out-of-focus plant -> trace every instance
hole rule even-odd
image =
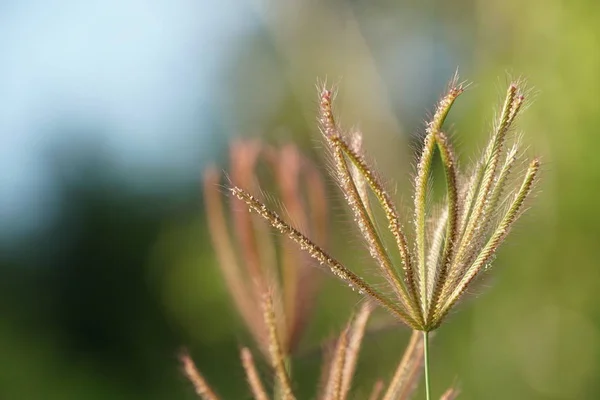
[[[355,316],[337,338],[333,355],[329,361],[324,360],[322,366],[324,379],[319,390],[318,400],[345,400],[351,397],[352,384],[360,350],[368,320],[374,305],[368,300],[362,306]],[[390,382],[386,387],[381,379],[374,384],[368,400],[407,400],[411,398],[417,386],[423,368],[423,337],[420,332],[415,330]],[[265,322],[269,328],[270,356],[276,378],[274,392],[274,399],[291,400],[296,399],[293,391],[290,373],[285,367],[275,323],[273,304],[268,293],[264,296],[263,305]],[[258,373],[250,350],[245,347],[241,349],[241,360],[252,396],[257,400],[267,400],[271,398]],[[189,354],[184,351],[180,356],[184,372],[193,385],[196,392],[203,400],[220,400],[218,396],[195,366]],[[450,387],[439,400],[454,400],[458,395],[458,390]]]
[[[219,188],[220,174],[212,168],[205,173],[204,190],[211,234],[230,293],[241,315],[262,352],[270,362],[275,376],[274,387],[267,391],[259,375],[250,348],[242,347],[240,356],[250,390],[256,400],[266,400],[271,398],[288,400],[295,399],[288,358],[306,324],[316,289],[314,268],[309,268],[310,258],[294,246],[290,248],[287,240],[281,243],[266,231],[264,223],[257,223],[250,214],[239,208],[247,208],[246,204],[234,198],[230,205],[234,237],[230,234],[222,195]],[[256,178],[258,171],[257,164],[262,160],[276,171],[276,181],[290,219],[315,235],[323,244],[326,240],[327,209],[323,182],[315,167],[291,145],[276,149],[253,142],[236,142],[231,147],[230,179],[232,183],[258,189]],[[323,360],[322,366],[324,379],[320,386],[318,398],[324,400],[345,400],[351,395],[352,383],[360,349],[374,304],[367,299],[337,338],[331,357]],[[373,387],[369,399],[408,400],[415,390],[423,367],[422,351],[424,342],[421,334],[414,330],[404,355],[387,387],[380,379]],[[184,372],[193,385],[197,394],[204,400],[218,400],[218,396],[195,366],[189,354],[184,351],[180,356]],[[459,392],[451,387],[440,399],[453,400]],[[282,244],[281,255],[272,248]],[[239,246],[234,246],[235,238]]]
[[[306,326],[315,301],[319,280],[318,272],[309,264],[314,262],[310,257],[284,238],[273,236],[264,223],[248,213],[246,204],[237,199],[224,196],[220,187],[221,175],[215,168],[208,168],[204,178],[204,195],[210,232],[221,270],[238,311],[260,349],[265,355],[269,354],[268,327],[264,319],[261,304],[264,294],[270,291],[276,308],[274,315],[276,325],[280,335],[282,352],[287,355],[295,349]],[[289,221],[302,228],[322,246],[327,246],[327,203],[324,183],[317,169],[309,159],[301,155],[295,146],[288,145],[277,148],[264,145],[257,141],[236,141],[230,147],[230,158],[229,179],[231,183],[259,190],[258,176],[262,169],[272,171],[278,194]]]
[[[385,287],[376,286],[351,271],[305,235],[284,220],[248,191],[235,185],[230,189],[233,195],[246,203],[250,209],[268,221],[270,225],[288,237],[346,284],[385,309],[414,330],[422,331],[426,389],[426,399],[430,399],[428,351],[428,334],[439,327],[449,313],[477,277],[488,268],[496,251],[522,213],[539,171],[540,163],[537,158],[530,162],[519,185],[509,191],[516,160],[521,154],[518,138],[510,134],[513,124],[523,105],[525,97],[519,83],[511,84],[490,136],[490,140],[479,160],[465,172],[461,172],[447,136],[442,129],[444,121],[456,99],[465,89],[456,76],[438,104],[432,119],[428,124],[415,175],[412,244],[404,230],[400,215],[381,179],[362,154],[356,135],[344,134],[335,121],[332,109],[332,91],[324,87],[320,93],[320,127],[333,159],[334,173],[377,268],[378,275],[385,279]],[[431,188],[429,182],[435,153],[440,155],[446,179],[446,197],[443,205],[437,210],[428,208]],[[370,197],[382,208],[402,265],[393,264],[392,253],[378,229],[370,203]]]

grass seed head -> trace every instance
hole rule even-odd
[[[232,192],[277,229],[288,236],[320,263],[328,266],[335,276],[388,310],[404,323],[417,330],[428,331],[436,329],[465,292],[470,284],[488,264],[522,212],[523,205],[530,194],[539,170],[539,161],[533,160],[520,187],[514,194],[505,195],[507,185],[513,173],[512,164],[518,151],[518,141],[508,150],[507,142],[512,141],[511,129],[524,102],[524,96],[517,83],[510,84],[486,149],[468,177],[463,180],[457,159],[449,139],[443,131],[443,125],[453,105],[466,88],[455,77],[437,105],[434,115],[428,124],[415,176],[413,221],[415,242],[410,244],[404,231],[398,211],[378,174],[366,160],[356,138],[357,133],[345,134],[334,118],[331,89],[321,87],[318,119],[321,131],[334,161],[334,176],[338,182],[379,274],[386,282],[386,290],[379,290],[325,253],[308,238],[286,223],[262,203],[239,187],[232,188]],[[446,196],[436,229],[427,229],[428,213],[429,183],[434,157],[439,154],[446,178]],[[396,242],[396,249],[388,249],[378,231],[372,210],[374,206],[381,207],[387,221],[387,226]],[[400,254],[401,266],[393,263],[392,250]],[[368,203],[367,189],[374,194],[375,204]],[[499,206],[507,200],[510,205],[505,212]]]

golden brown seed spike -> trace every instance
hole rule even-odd
[[[463,184],[467,187],[463,190],[465,191],[464,200],[461,201],[461,216],[459,224],[459,236],[463,238],[469,219],[469,218],[472,213],[473,204],[480,187],[483,176],[484,169],[481,161],[476,164],[473,171]],[[458,252],[460,252],[459,248]]]
[[[332,107],[332,91],[323,87],[320,94],[320,111],[319,122],[323,133],[325,137],[331,138],[341,136],[337,128],[333,114]]]
[[[525,201],[531,191],[540,167],[540,163],[538,159],[534,159],[530,164],[520,188],[504,217],[481,252],[473,263],[466,272],[456,287],[450,294],[445,302],[444,307],[440,309],[434,321],[437,328],[448,312],[458,300],[471,282],[486,264],[505,238],[513,224],[519,216]]]
[[[515,104],[515,98],[518,103],[520,98],[516,98],[518,88],[515,84],[511,84],[508,89],[499,119],[496,123],[495,129],[482,159],[477,167],[475,182],[477,189],[477,196],[473,191],[465,203],[465,225],[460,244],[456,252],[455,264],[460,267],[469,257],[469,252],[472,248],[471,244],[482,225],[480,224],[490,217],[484,214],[486,205],[488,201],[490,192],[496,178],[498,165],[508,130],[521,106]],[[443,292],[447,292],[459,279],[463,268],[457,268],[450,276],[443,288]]]
[[[441,130],[442,126],[449,111],[455,100],[463,91],[462,86],[453,86],[449,91],[440,101],[438,105],[432,121],[427,125],[427,132],[420,158],[418,163],[415,181],[414,212],[414,220],[416,232],[416,239],[417,262],[419,274],[419,287],[422,310],[423,314],[427,314],[429,306],[427,303],[427,288],[429,285],[427,281],[425,240],[426,198],[427,188],[437,137]]]
[[[414,221],[416,234],[415,236],[417,259],[417,266],[419,281],[419,288],[421,308],[423,314],[427,313],[427,289],[429,285],[426,274],[425,257],[426,253],[425,246],[426,196],[427,184],[433,158],[435,146],[435,140],[433,135],[427,135],[424,142],[424,145],[418,165],[415,183],[415,190]]]
[[[378,292],[358,276],[349,270],[302,234],[284,221],[280,217],[251,195],[239,188],[234,187],[229,189],[233,195],[246,203],[249,208],[263,218],[268,221],[271,226],[298,244],[301,249],[305,251],[321,265],[325,266],[339,279],[361,294],[370,298],[408,325],[414,328],[414,323],[404,310]]]
[[[518,108],[515,108],[515,100],[519,101],[518,100],[517,93],[518,89],[516,84],[511,84],[507,90],[506,96],[501,113],[500,119],[497,126],[494,140],[496,148],[502,147],[506,133],[509,127],[511,122],[513,121],[520,106],[520,104]]]
[[[378,380],[374,385],[370,394],[368,400],[379,400],[379,399],[384,387],[384,383],[382,380]]]
[[[349,392],[356,367],[359,353],[368,320],[373,308],[372,302],[364,302],[353,321],[349,333],[347,349],[343,372],[343,376],[341,390],[341,398],[346,399]]]
[[[475,196],[479,192],[479,188],[483,183],[483,176],[486,166],[489,166],[494,152],[494,148],[498,148],[498,143],[500,143],[500,151],[506,134],[521,109],[525,99],[524,95],[517,95],[518,85],[514,83],[509,86],[505,100],[502,109],[499,121],[496,124],[496,128],[492,136],[481,161],[478,164],[475,173],[473,174],[474,178],[470,185],[471,188],[465,201],[465,208],[461,222],[461,233],[465,229],[466,220],[471,213]]]
[[[350,151],[350,149],[342,139],[331,112],[331,92],[324,90],[321,96],[321,128],[333,155],[337,178],[348,204],[354,215],[355,220],[365,240],[370,254],[378,264],[387,280],[400,301],[406,315],[418,325],[423,325],[413,311],[409,297],[401,281],[397,275],[383,244],[366,209],[346,161],[342,144]]]
[[[524,95],[520,95],[518,96],[517,96],[513,103],[510,114],[508,124],[511,125],[521,109],[523,104],[525,100],[525,96]]]
[[[409,398],[416,386],[423,361],[423,334],[418,331],[413,331],[409,343],[384,396],[382,400],[404,400]]]
[[[517,94],[518,87],[514,84],[511,84],[507,90],[506,96],[502,108],[499,119],[495,125],[493,133],[484,156],[485,164],[485,170],[484,183],[486,180],[485,178],[491,171],[492,175],[495,169],[494,160],[497,162],[506,138],[506,135],[520,108],[520,104],[515,107],[518,101]]]
[[[492,189],[484,211],[484,216],[488,217],[482,223],[483,229],[479,229],[482,233],[486,232],[487,228],[492,220],[492,215],[495,211],[505,188],[509,175],[513,165],[517,158],[516,156],[518,147],[515,144],[508,152],[505,160]]]
[[[459,213],[458,206],[458,197],[456,164],[454,153],[445,134],[439,132],[436,137],[436,141],[444,167],[446,177],[447,195],[447,223],[444,248],[442,257],[434,277],[434,281],[432,285],[433,289],[429,306],[427,310],[426,327],[431,325],[431,321],[445,282],[448,276],[448,272],[453,254],[458,232],[457,222]]]
[[[486,218],[479,224],[478,230],[480,235],[488,234],[488,230],[494,220],[493,216],[500,200],[507,182],[512,167],[516,160],[518,146],[514,145],[509,151],[497,177],[485,206],[483,214]],[[464,268],[468,267],[470,262],[474,260],[484,243],[477,243],[472,245],[471,243],[469,253],[462,256],[463,260],[449,276],[445,286],[447,288],[451,288],[455,286],[461,278],[461,274],[464,272]]]
[[[353,164],[351,170],[352,178],[355,183],[358,193],[359,191],[360,198],[368,214],[373,221],[374,219],[373,214],[370,206],[370,202],[368,196],[366,179],[357,166]],[[350,150],[356,154],[361,154],[362,142],[362,135],[358,132],[354,132],[350,138],[350,143],[347,145]]]
[[[196,394],[203,400],[219,400],[219,398],[209,386],[203,376],[201,375],[187,351],[183,350],[179,356],[183,369],[184,373],[188,379],[194,387]]]
[[[434,284],[437,280],[436,276],[439,272],[439,266],[442,255],[442,251],[444,242],[448,216],[447,209],[444,209],[441,214],[437,219],[431,235],[430,246],[427,257],[428,277],[428,284],[429,282],[428,292],[430,295],[434,292],[433,288]]]
[[[344,371],[348,346],[349,328],[345,328],[340,335],[337,342],[335,352],[331,364],[326,388],[325,397],[326,400],[342,400],[342,388]]]
[[[280,340],[278,336],[275,313],[270,291],[263,294],[263,309],[265,322],[269,332],[269,350],[273,369],[274,369],[277,381],[281,390],[282,400],[291,400],[295,399],[292,391],[290,379],[285,366],[284,354],[281,347]]]
[[[473,212],[477,210],[477,206],[487,194],[486,187],[493,178],[500,153],[508,130],[515,118],[521,106],[523,99],[522,95],[515,100],[517,92],[517,85],[511,84],[508,89],[499,120],[496,124],[494,131],[483,156],[478,166],[476,186],[481,186]],[[474,199],[475,198],[471,198],[471,203]]]
[[[457,85],[455,79],[451,84],[447,94],[441,99],[436,108],[436,111],[432,119],[429,123],[427,129],[427,134],[431,133],[436,134],[441,131],[442,126],[452,106],[459,95],[463,93],[464,89],[462,85]]]
[[[457,256],[457,261],[460,262],[463,257],[466,250],[473,239],[477,224],[481,221],[487,197],[493,184],[499,159],[508,129],[514,119],[511,115],[517,91],[516,85],[511,84],[508,89],[499,120],[496,124],[494,132],[486,149],[483,160],[479,164],[476,184],[479,188],[471,213],[468,217],[468,222],[460,246]]]
[[[413,314],[419,315],[419,308],[417,292],[412,259],[408,246],[406,237],[402,229],[398,212],[388,193],[377,175],[367,164],[362,155],[353,149],[341,138],[335,138],[331,140],[338,145],[351,162],[354,167],[359,174],[366,182],[374,193],[384,212],[388,221],[388,227],[392,233],[395,239],[402,259],[405,283],[408,291],[409,296],[406,300],[413,310]]]
[[[451,387],[441,396],[440,400],[454,400],[457,398],[460,393],[460,392],[458,389]]]
[[[267,335],[261,315],[253,305],[257,304],[248,290],[247,280],[243,276],[235,256],[236,252],[231,242],[223,209],[222,196],[218,188],[219,180],[219,172],[213,168],[208,168],[204,176],[204,185],[203,189],[209,230],[214,249],[215,248],[219,266],[227,284],[228,290],[233,299],[237,309],[252,335],[263,351],[267,354],[266,341]]]
[[[254,362],[252,354],[248,348],[245,347],[241,349],[240,355],[242,363],[250,389],[255,400],[270,400],[264,388],[257,370]]]
[[[370,254],[379,265],[385,277],[394,291],[407,315],[414,321],[419,321],[418,314],[414,313],[407,294],[402,282],[398,276],[395,269],[375,228],[373,222],[370,218],[360,199],[360,196],[353,181],[352,181],[344,155],[342,150],[336,142],[332,141],[331,143],[335,161],[338,170],[341,186],[347,201],[355,216],[355,219],[367,244]],[[422,322],[416,322],[420,325]]]

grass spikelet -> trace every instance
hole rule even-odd
[[[408,247],[407,240],[402,228],[399,215],[394,204],[377,175],[368,165],[363,156],[348,145],[341,137],[331,139],[334,145],[339,147],[350,161],[362,179],[368,183],[368,185],[375,195],[386,216],[388,223],[388,227],[395,239],[401,258],[403,265],[405,288],[401,287],[403,299],[409,297],[416,300],[416,288],[412,258]],[[407,300],[410,305],[412,313],[415,313],[419,306],[414,300]],[[404,291],[408,289],[408,294]]]
[[[464,292],[466,288],[469,284],[486,264],[508,234],[512,226],[518,217],[526,198],[530,193],[537,175],[540,167],[540,163],[538,159],[534,159],[530,164],[520,188],[516,194],[508,210],[484,248],[473,263],[468,269],[461,280],[448,297],[438,316],[439,321],[443,318]]]
[[[210,387],[200,372],[199,372],[189,354],[186,350],[182,350],[179,357],[184,373],[188,379],[194,387],[196,394],[203,400],[219,400],[219,397],[215,393]]]
[[[240,354],[242,365],[246,374],[247,381],[255,400],[270,400],[264,388],[257,370],[254,362],[252,354],[248,348],[245,347],[241,349]]]
[[[366,165],[344,140],[334,119],[331,104],[331,91],[323,90],[321,94],[320,113],[321,130],[332,153],[336,172],[336,177],[349,206],[353,213],[356,222],[366,242],[369,252],[381,269],[386,279],[402,304],[406,314],[414,320],[416,316],[405,288],[395,269],[379,235],[376,230],[366,205],[362,200],[359,189],[361,182],[357,182],[353,179],[351,171],[344,157],[349,156],[351,160],[355,160],[354,167],[373,189],[380,202],[387,194]],[[384,201],[384,210],[389,219],[394,217],[390,209],[385,206],[392,203]]]
[[[437,271],[433,274],[434,280],[431,285],[432,289],[431,294],[426,297],[428,301],[426,309],[425,325],[429,326],[433,324],[434,310],[440,296],[450,268],[450,264],[457,238],[458,231],[457,222],[459,212],[458,197],[456,163],[453,151],[445,135],[440,131],[436,136],[436,141],[444,167],[447,184],[447,196],[446,229],[443,253],[440,261],[435,265],[430,265],[429,268]],[[427,272],[423,275],[427,276]]]
[[[515,118],[520,106],[514,108],[514,103],[518,88],[515,84],[511,84],[508,89],[499,120],[495,126],[494,132],[487,147],[483,158],[477,166],[475,182],[479,189],[465,228],[457,255],[457,261],[461,262],[462,258],[466,257],[470,245],[476,232],[477,227],[486,217],[484,212],[489,194],[495,179],[497,167],[508,130]],[[470,208],[470,203],[466,206]]]
[[[451,107],[459,95],[463,93],[464,89],[461,85],[456,85],[457,76],[451,84],[447,94],[439,101],[434,115],[427,127],[427,132],[422,151],[417,166],[415,181],[414,210],[415,236],[415,245],[417,256],[417,268],[418,272],[421,308],[423,315],[422,321],[424,326],[430,325],[427,320],[431,306],[428,302],[428,290],[429,284],[427,280],[426,251],[425,241],[426,233],[426,195],[436,143],[442,152],[449,190],[455,193],[456,189],[456,174],[454,170],[454,157],[445,142],[445,137],[441,136],[441,129]],[[455,214],[457,206],[454,201],[454,205],[449,203],[449,212]],[[448,221],[454,224],[455,217],[449,217]]]
[[[281,395],[283,400],[294,400],[295,398],[292,391],[290,379],[285,366],[285,355],[282,349],[278,335],[276,322],[275,311],[270,293],[266,292],[263,296],[263,304],[264,318],[268,329],[269,339],[269,351],[271,359],[271,363],[275,373],[278,383],[281,388]]]
[[[346,283],[349,287],[370,298],[393,314],[408,325],[414,324],[411,318],[402,309],[369,285],[361,278],[342,265],[342,264],[330,256],[322,249],[301,233],[281,219],[277,214],[270,210],[263,204],[251,195],[239,188],[235,187],[230,189],[232,194],[245,202],[251,210],[255,212],[266,220],[276,229],[281,233],[287,236],[295,242],[321,265],[325,266],[339,279]]]

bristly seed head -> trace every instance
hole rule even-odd
[[[349,398],[360,347],[373,306],[378,305],[415,330],[403,357],[386,389],[379,379],[368,399],[387,399],[407,400],[414,392],[423,364],[421,354],[426,347],[427,335],[416,331],[430,332],[438,327],[478,275],[489,268],[499,247],[520,215],[538,176],[541,162],[536,158],[531,161],[517,190],[507,191],[513,164],[520,155],[518,139],[510,148],[506,144],[510,129],[525,101],[517,84],[511,84],[486,150],[470,175],[461,176],[451,143],[442,130],[443,123],[456,99],[465,90],[455,77],[446,94],[439,102],[433,117],[427,125],[427,133],[417,166],[415,184],[413,225],[415,230],[414,243],[409,243],[398,212],[382,180],[362,154],[360,133],[344,134],[335,121],[332,108],[332,90],[321,89],[319,124],[334,161],[334,172],[368,249],[388,287],[378,289],[333,258],[312,240],[238,185],[247,186],[259,149],[251,144],[240,152],[232,169],[231,195],[293,242],[320,265],[361,295],[368,299],[340,335],[331,361],[323,364],[327,376],[322,387],[321,400],[345,400]],[[233,246],[227,234],[225,219],[216,191],[205,190],[211,231],[228,285],[241,313],[258,342],[268,354],[275,377],[275,398],[286,400],[295,400],[287,357],[303,315],[296,307],[276,308],[288,286],[268,285],[267,276],[258,271],[257,244],[251,238],[250,216],[236,219],[247,267],[254,281],[249,288],[236,268]],[[296,185],[289,176],[298,177],[298,156],[286,150],[280,154],[289,161],[276,167],[285,207],[301,212]],[[443,209],[433,219],[426,208],[433,157],[440,154],[446,180],[447,193]],[[250,390],[255,400],[268,400],[270,395],[263,385],[250,349],[243,347],[240,356]],[[368,191],[382,209],[389,229],[395,241],[402,265],[395,265],[391,254],[377,230]],[[185,352],[180,356],[184,371],[201,399],[219,400],[195,366],[190,356]],[[301,226],[314,228],[325,216],[322,189],[316,198],[308,199],[316,221],[307,221],[307,215],[296,214]],[[218,173],[209,169],[205,178],[206,189],[213,188],[218,181]],[[256,318],[256,309],[252,309],[252,290],[260,295],[260,317]],[[439,400],[454,400],[460,392],[454,387],[446,391]],[[291,290],[292,306],[302,303],[297,290]],[[322,228],[311,233],[322,243]],[[280,314],[295,322],[290,325],[280,322]],[[300,284],[295,274],[288,281]],[[321,182],[313,176],[308,182]]]
[[[437,106],[431,121],[427,125],[427,132],[417,166],[415,182],[413,225],[415,230],[414,243],[410,245],[402,226],[399,214],[379,176],[366,160],[354,138],[344,133],[335,120],[332,107],[332,90],[323,87],[320,93],[319,122],[321,131],[333,157],[335,169],[334,173],[369,251],[390,290],[380,291],[334,259],[251,195],[236,186],[231,192],[281,232],[285,234],[344,282],[385,308],[406,324],[417,330],[430,331],[437,328],[477,276],[489,267],[495,253],[522,212],[539,172],[539,159],[532,161],[517,191],[506,191],[518,149],[518,141],[508,150],[507,142],[513,139],[509,133],[525,99],[517,83],[511,84],[490,138],[490,142],[469,176],[461,180],[456,156],[448,138],[442,131],[443,124],[454,102],[464,91],[465,87],[455,78]],[[426,206],[429,195],[429,182],[434,156],[440,155],[446,179],[447,193],[444,208],[434,229],[426,229],[427,220],[431,219]],[[395,240],[402,265],[395,265],[391,254],[377,231],[373,213],[364,191],[369,189],[386,216],[388,226]],[[509,206],[503,212],[505,202]]]

